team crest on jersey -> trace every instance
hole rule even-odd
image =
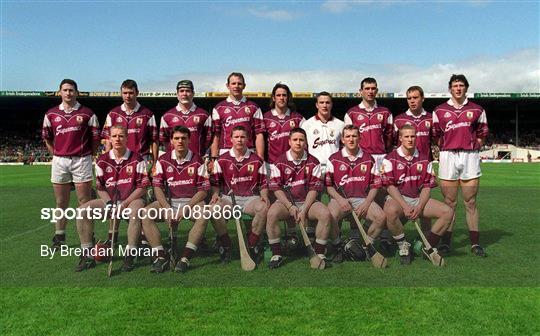
[[[179,118],[177,117],[173,117],[172,122],[175,123],[179,121]]]
[[[425,121],[425,125],[428,129],[429,128],[431,124],[430,121]]]
[[[466,115],[468,119],[472,119],[473,117],[473,112],[471,111],[467,111],[467,114]]]
[[[141,126],[143,122],[143,119],[138,117],[137,119],[136,117],[136,122],[137,126]]]
[[[193,119],[194,122],[197,123],[201,120],[200,119],[199,116],[194,116]]]
[[[404,165],[400,163],[399,163],[397,167],[397,169],[401,170],[404,169]]]
[[[367,165],[363,164],[361,164],[360,166],[360,170],[363,174],[364,173],[367,171]]]
[[[285,170],[285,174],[289,175],[290,173],[291,175],[292,171],[290,168],[286,168]]]
[[[121,118],[120,116],[116,118],[116,122],[122,122],[122,116]]]
[[[313,132],[313,135],[318,135],[319,134],[319,130],[315,129]]]
[[[173,171],[173,167],[171,166],[169,166],[166,171],[169,173],[172,173]]]
[[[416,165],[417,171],[420,172],[423,170],[423,165],[420,163]]]
[[[290,121],[290,126],[291,128],[295,128],[296,126],[295,121],[291,120]]]
[[[443,117],[445,118],[449,118],[451,116],[450,112],[446,112]]]
[[[82,124],[83,122],[83,116],[81,115],[77,115],[76,118],[76,120],[78,124]]]
[[[190,177],[194,175],[195,169],[194,167],[188,167],[188,172],[187,170],[189,177],[190,175]]]
[[[131,166],[127,166],[126,168],[126,172],[129,176],[130,175],[133,173],[133,167]]]
[[[359,114],[361,115],[358,115],[357,120],[363,120],[364,119],[363,115]]]
[[[254,171],[254,166],[253,164],[249,164],[247,167],[248,173],[253,173]]]
[[[334,137],[335,132],[333,131],[335,130],[330,130],[330,134],[329,132],[330,136],[330,137]]]
[[[225,114],[227,114],[231,112],[230,108],[226,108],[224,111]]]
[[[345,165],[343,164],[341,164],[339,168],[340,171],[346,171],[347,169]]]
[[[276,123],[275,122],[271,122],[269,126],[271,128],[272,128],[276,127]]]
[[[112,173],[112,169],[109,165],[106,169],[107,174],[108,173]]]
[[[56,122],[60,122],[61,121],[61,117],[57,116],[54,120]]]
[[[246,106],[244,109],[245,113],[249,115],[251,112],[250,108]]]
[[[384,117],[383,116],[382,114],[378,113],[377,116],[377,120],[380,122],[382,122]]]

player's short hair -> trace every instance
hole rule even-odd
[[[191,136],[191,132],[188,128],[184,126],[178,125],[173,128],[172,135],[173,135],[178,132],[180,133],[185,134],[189,137],[188,138]]]
[[[292,102],[293,97],[292,93],[290,89],[286,84],[280,83],[276,83],[272,90],[271,97],[275,97],[275,92],[276,94],[277,89],[282,89],[286,90],[288,99],[287,100],[287,106],[291,111],[295,111],[296,107],[293,101]],[[270,102],[269,106],[271,109],[275,108],[275,103],[273,99],[271,99]]]
[[[324,96],[326,96],[330,98],[330,101],[332,101],[332,97],[330,93],[326,91],[322,91],[316,94],[316,101],[318,101],[319,97]]]
[[[469,87],[469,83],[465,76],[462,74],[452,74],[448,84],[448,87],[451,88],[453,82],[460,82],[464,83],[465,87],[467,88]]]
[[[413,126],[409,124],[407,124],[403,125],[403,126],[399,128],[399,135],[403,134],[402,133],[402,131],[407,130],[411,130],[415,131],[416,134],[416,128]]]
[[[74,80],[70,79],[63,79],[60,84],[59,86],[59,90],[61,90],[61,89],[64,84],[68,84],[73,86],[74,87],[76,91],[78,91],[78,87],[76,82]]]
[[[231,132],[231,138],[233,134],[236,131],[242,131],[246,133],[247,136],[248,134],[248,132],[246,128],[242,125],[238,125],[234,127],[233,128]]]
[[[138,86],[135,80],[129,79],[127,79],[123,81],[120,88],[123,89],[121,88],[131,89],[135,90],[135,92],[139,93]]]
[[[359,132],[359,128],[357,126],[350,124],[346,125],[345,125],[342,131],[341,135],[343,138],[345,134],[345,130],[346,131],[356,130],[358,134]]]
[[[303,134],[305,139],[307,139],[307,135],[305,130],[303,128],[297,127],[295,128],[293,128],[289,133],[289,138],[291,138],[293,134],[298,133],[299,133]]]
[[[111,134],[112,134],[112,130],[114,129],[118,129],[122,130],[123,134],[127,137],[128,132],[126,127],[125,127],[122,125],[114,125],[110,127]]]
[[[424,97],[424,93],[423,89],[419,86],[412,86],[408,88],[406,92],[407,96],[410,93],[414,91],[418,91],[420,93],[421,97]]]
[[[360,89],[363,89],[364,85],[367,84],[373,84],[377,85],[377,82],[375,78],[370,77],[366,77],[361,81],[361,85]]]
[[[243,83],[245,84],[245,79],[243,74],[239,72],[232,72],[227,78],[227,84],[231,83],[230,82],[230,78],[233,77],[237,77],[241,78]]]

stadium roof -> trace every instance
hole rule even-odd
[[[527,92],[523,93],[468,93],[467,96],[471,98],[500,98],[507,99],[540,98],[540,93]],[[54,91],[0,91],[0,96],[23,97],[53,97],[58,96],[58,92]],[[117,91],[106,91],[90,92],[84,91],[79,93],[79,97],[119,97],[122,95]],[[138,97],[176,97],[176,92],[140,92]],[[194,97],[206,97],[213,98],[226,97],[230,94],[227,92],[197,92]],[[382,92],[377,94],[377,98],[406,98],[406,92],[390,93]],[[359,93],[331,92],[333,98],[360,98]],[[251,98],[270,98],[271,92],[244,92],[245,96]],[[314,98],[317,93],[313,92],[294,92],[293,95],[296,98]],[[450,98],[450,94],[446,92],[444,93],[425,93],[425,98]]]

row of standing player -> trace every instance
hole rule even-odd
[[[269,160],[272,161],[272,148],[280,148],[274,153],[282,153],[288,147],[286,137],[289,130],[301,124],[307,131],[309,151],[320,159],[323,165],[330,154],[339,148],[339,132],[344,123],[331,116],[332,101],[330,95],[323,93],[317,97],[317,114],[304,124],[301,116],[293,111],[290,91],[286,85],[277,84],[272,93],[273,109],[265,114],[261,124],[261,110],[241,95],[246,83],[240,73],[232,73],[226,82],[231,95],[213,110],[211,119],[205,111],[201,116],[195,112],[202,112],[193,103],[193,84],[189,81],[179,81],[177,88],[179,105],[163,117],[161,126],[167,125],[169,130],[176,125],[185,125],[194,131],[192,137],[196,147],[205,149],[204,141],[209,141],[202,134],[210,129],[216,130],[211,147],[212,159],[216,159],[220,148],[223,153],[231,145],[227,137],[221,137],[235,125],[246,125],[249,133],[249,147],[254,147],[261,157],[264,152],[264,125],[267,131]],[[450,155],[448,163],[445,176],[441,176],[441,184],[446,202],[454,208],[458,186],[462,184],[471,239],[475,253],[484,254],[479,248],[477,226],[478,218],[474,200],[478,183],[479,171],[476,167],[474,154],[487,132],[484,111],[466,99],[468,84],[464,76],[457,75],[450,78],[449,87],[452,97],[448,102],[438,107],[432,120],[422,107],[423,93],[419,87],[413,87],[406,93],[410,109],[395,119],[396,129],[400,122],[413,124],[418,128],[427,127],[428,131],[418,130],[419,141],[433,135],[441,137],[441,151]],[[88,199],[91,175],[77,173],[77,168],[87,172],[88,154],[92,153],[92,140],[98,139],[97,120],[89,110],[80,106],[76,100],[77,89],[74,81],[62,81],[60,88],[62,104],[48,112],[44,122],[44,137],[50,151],[54,153],[52,178],[58,207],[66,207],[69,196],[68,182],[74,181],[81,204]],[[392,117],[388,110],[376,104],[377,83],[373,78],[362,80],[360,91],[364,101],[347,113],[346,121],[358,125],[361,133],[360,148],[379,160],[391,146]],[[123,124],[128,127],[149,125],[136,114],[141,107],[136,101],[137,89],[136,87],[122,87],[123,105],[108,114],[106,125]],[[63,230],[65,223],[59,222],[54,240],[56,244],[63,241]],[[135,127],[127,133],[129,138],[143,132]],[[447,231],[443,240],[448,247],[451,231]],[[429,148],[429,140],[418,146]],[[214,120],[214,128],[207,126]],[[429,132],[430,123],[435,132]]]

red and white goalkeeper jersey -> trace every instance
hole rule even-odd
[[[306,121],[304,117],[298,113],[287,110],[284,116],[280,117],[274,109],[266,112],[263,116],[265,130],[267,137],[266,147],[267,149],[267,161],[270,163],[274,163],[280,155],[281,155],[289,149],[289,134],[292,129],[299,127]]]
[[[264,132],[263,116],[259,107],[253,102],[248,100],[244,97],[239,101],[234,100],[227,96],[227,99],[217,104],[214,108],[212,114],[213,130],[214,134],[220,137],[219,149],[228,149],[232,148],[231,136],[232,130],[235,126],[244,126],[248,132],[248,139],[247,146],[251,149],[255,149],[255,136]]]
[[[231,189],[236,196],[251,196],[260,194],[260,190],[268,188],[267,183],[265,163],[261,158],[252,151],[248,149],[239,162],[234,155],[233,149],[231,149],[220,156],[214,163],[213,173],[211,181],[212,185],[221,187],[222,194],[227,195]]]
[[[136,188],[147,188],[150,184],[146,171],[146,165],[141,155],[128,149],[124,155],[118,160],[114,159],[113,149],[101,155],[96,162],[96,186],[98,190],[107,192],[112,200],[117,200],[124,201]]]
[[[332,117],[329,121],[325,123],[316,115],[304,122],[302,127],[306,132],[307,136],[308,150],[309,154],[315,156],[319,161],[321,165],[326,165],[328,158],[335,152],[339,151],[341,144],[341,134],[344,126],[345,126],[344,122],[334,117]]]
[[[157,126],[154,115],[148,108],[144,107],[138,103],[131,113],[128,113],[124,104],[114,108],[108,113],[101,135],[103,138],[108,140],[110,136],[110,127],[118,125],[124,126],[127,130],[127,147],[131,150],[144,156],[150,154],[150,143],[158,141],[158,135]]]
[[[172,149],[170,145],[170,141],[174,127],[179,126],[185,126],[191,131],[189,149],[201,157],[205,155],[207,150],[210,146],[212,139],[212,120],[207,111],[193,104],[189,110],[183,110],[179,104],[177,106],[167,111],[162,117],[160,122],[159,137],[160,142],[165,144],[165,148]]]
[[[351,160],[345,147],[341,151],[337,152],[330,156],[327,171],[325,178],[325,185],[328,187],[334,187],[337,191],[341,186],[345,192],[345,195],[349,198],[365,198],[370,189],[377,189],[381,187],[381,180],[379,175],[375,168],[375,162],[371,155],[359,149],[358,153]]]
[[[166,192],[167,197],[176,198],[190,198],[194,196],[197,191],[206,191],[210,189],[209,177],[202,160],[200,156],[189,150],[186,155],[181,161],[177,159],[176,151],[172,150],[166,152],[160,156],[156,164],[154,173],[152,179],[152,186],[160,188]]]
[[[282,188],[288,185],[295,202],[304,202],[309,191],[314,190],[320,193],[323,188],[323,182],[321,179],[321,171],[319,162],[314,156],[304,152],[303,157],[299,160],[294,160],[289,150],[281,155],[272,166],[271,176],[270,189],[274,191],[284,189]]]
[[[416,147],[420,154],[427,155],[431,158],[431,151],[432,129],[433,124],[432,119],[432,114],[423,110],[419,116],[415,116],[409,109],[406,112],[399,115],[394,118],[394,142],[398,147],[402,144],[399,140],[399,129],[405,125],[411,125],[415,127],[416,131]]]
[[[485,111],[480,106],[465,99],[463,106],[455,106],[451,99],[440,105],[434,110],[433,119],[434,136],[440,139],[439,143],[441,151],[452,150],[479,150],[479,145],[476,139],[479,138],[484,139],[488,134],[488,125]]]
[[[355,106],[348,110],[344,118],[345,124],[351,124],[359,128],[360,137],[359,140],[359,145],[362,150],[369,154],[386,154],[386,143],[392,140],[393,132],[393,118],[391,113],[386,107],[378,106],[376,101],[373,109],[368,109],[362,101],[359,105]]]
[[[92,144],[99,141],[100,137],[99,124],[97,117],[89,108],[83,106],[78,102],[71,111],[65,111],[63,103],[50,109],[45,113],[42,129],[42,138],[53,142],[54,151],[53,155],[60,156],[86,156],[92,154]]]
[[[403,152],[402,147],[399,147],[387,155],[383,161],[383,172],[382,181],[385,186],[393,185],[397,187],[402,195],[413,198],[418,198],[422,189],[426,187],[431,188],[436,187],[435,177],[432,168],[432,164],[427,155],[422,155],[416,150],[411,159],[407,160]]]

